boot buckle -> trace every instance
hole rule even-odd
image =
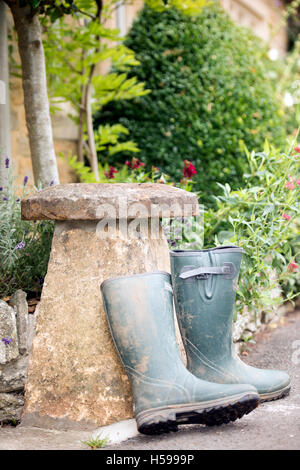
[[[223,275],[227,279],[232,279],[235,275],[236,269],[233,263],[229,262],[224,262],[222,266],[212,266],[200,267],[192,269],[190,266],[184,266],[179,276],[181,279],[188,280],[192,280],[193,278],[199,280],[205,280],[209,279],[213,275]]]
[[[230,262],[224,262],[223,266],[222,267],[223,274],[225,278],[230,279],[234,277],[236,270],[234,264]]]

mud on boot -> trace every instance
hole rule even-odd
[[[186,251],[180,250],[171,252],[171,267],[176,313],[187,357],[187,368],[195,375],[204,380],[222,384],[251,384],[256,388],[260,396],[261,401],[267,401],[285,397],[290,391],[290,378],[286,372],[275,370],[266,370],[252,367],[242,362],[235,352],[232,338],[233,314],[236,292],[236,287],[243,250],[235,246],[224,246],[211,249],[196,251]]]
[[[146,434],[158,434],[177,430],[179,425],[199,423],[209,425],[218,425],[236,420],[254,409],[259,404],[259,397],[255,388],[251,385],[239,384],[232,385],[211,383],[196,377],[186,369],[181,359],[176,340],[174,324],[173,299],[170,274],[163,272],[156,272],[109,279],[102,283],[101,289],[108,322],[116,348],[131,383],[134,401],[134,412],[139,432]]]

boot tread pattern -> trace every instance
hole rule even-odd
[[[235,403],[224,405],[219,405],[197,410],[196,405],[194,410],[184,411],[174,411],[174,409],[164,410],[160,413],[153,412],[154,416],[150,416],[143,423],[139,423],[138,415],[137,418],[138,429],[140,433],[150,435],[174,432],[178,431],[178,426],[186,424],[203,424],[209,426],[220,425],[229,423],[230,421],[234,421],[249,413],[258,406],[259,402],[258,397],[251,394],[248,394]]]

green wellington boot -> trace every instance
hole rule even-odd
[[[201,379],[222,384],[250,384],[256,387],[262,401],[266,401],[280,398],[288,394],[290,389],[290,379],[287,373],[281,371],[260,369],[249,366],[242,362],[234,351],[232,337],[233,310],[235,299],[235,286],[237,282],[243,250],[238,247],[230,246],[197,251],[172,251],[170,255],[176,312],[181,333],[187,356],[187,369]]]
[[[224,385],[207,382],[197,378],[186,369],[181,359],[176,341],[174,325],[173,297],[170,274],[163,272],[154,272],[116,278],[106,280],[102,283],[101,288],[107,318],[117,351],[131,382],[134,401],[134,412],[139,432],[146,434],[157,434],[176,430],[179,424],[198,423],[214,425],[236,420],[254,409],[259,404],[259,397],[254,386],[244,384]]]

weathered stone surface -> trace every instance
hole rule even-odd
[[[17,359],[6,364],[0,366],[0,392],[10,392],[19,391],[23,390],[27,374],[28,363],[29,355],[22,355]]]
[[[30,352],[34,336],[37,320],[39,309],[39,304],[37,304],[35,311],[33,314],[29,314],[28,317],[27,344],[28,352]]]
[[[106,320],[99,286],[103,280],[111,277],[160,270],[169,271],[169,252],[166,239],[128,239],[121,236],[114,239],[102,239],[96,235],[96,222],[56,222],[51,254],[38,314],[36,330],[29,361],[28,377],[25,388],[25,405],[23,419],[24,424],[71,428],[79,425],[83,427],[97,427],[132,417],[132,399],[129,381],[116,353]]]
[[[18,357],[19,353],[18,346],[18,342],[16,324],[15,312],[13,308],[9,306],[6,302],[0,300],[0,364],[4,364]],[[8,344],[4,343],[3,338],[12,341]]]
[[[28,333],[29,335],[28,326],[28,307],[26,299],[28,295],[23,291],[19,289],[11,296],[10,303],[14,306],[16,313],[16,324],[17,328],[18,342],[19,350],[20,354],[25,354],[28,350]]]
[[[17,317],[16,319],[17,327],[17,335],[19,339],[19,349],[20,355],[8,362],[0,364],[0,393],[16,392],[24,390],[24,386],[27,375],[28,363],[29,357],[28,353],[30,349],[34,333],[36,317],[36,311],[34,314],[28,315],[27,311],[28,309],[26,299],[26,295],[23,291],[19,290],[11,297],[10,301],[14,306]],[[24,346],[21,349],[20,344]],[[38,310],[38,305],[36,310]]]
[[[24,403],[24,399],[23,395],[18,394],[6,393],[0,393],[0,422],[5,421],[15,420],[19,420],[21,416],[22,410]]]
[[[123,218],[178,217],[198,214],[198,201],[196,195],[169,185],[146,183],[125,183],[113,184],[105,183],[101,184],[93,183],[75,183],[64,185],[57,185],[39,192],[21,201],[22,213],[22,218],[28,220],[50,219],[55,220],[98,220],[106,214],[106,218]]]

